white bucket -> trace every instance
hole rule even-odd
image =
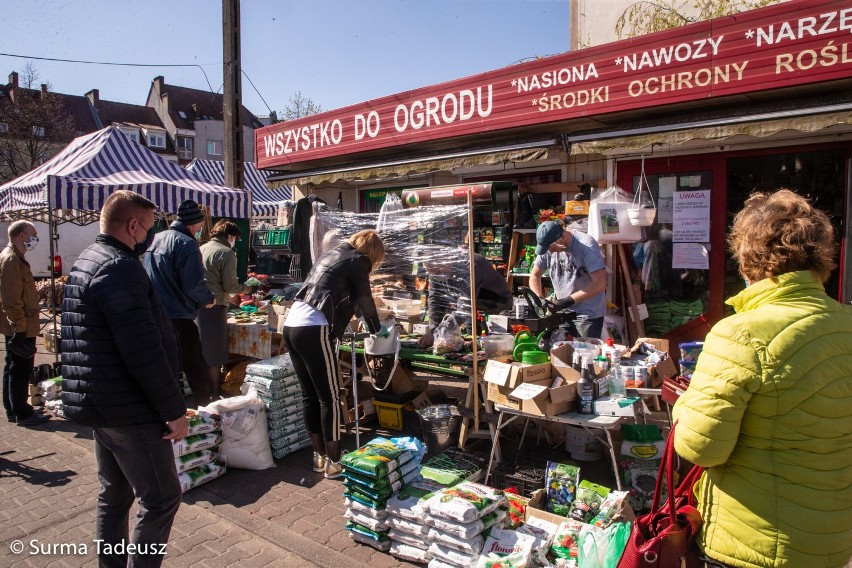
[[[635,226],[649,226],[653,224],[654,219],[656,216],[656,208],[650,208],[634,209],[632,208],[627,211],[630,223]]]
[[[596,461],[602,459],[606,447],[592,435],[581,428],[572,426],[565,426],[565,445],[566,449],[570,454],[572,459],[579,461]]]

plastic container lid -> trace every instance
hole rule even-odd
[[[549,357],[548,353],[538,350],[525,350],[522,355],[522,363],[527,364],[540,364],[549,362]]]

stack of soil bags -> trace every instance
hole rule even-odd
[[[222,440],[219,417],[201,410],[187,410],[189,428],[187,437],[180,441],[173,443],[176,467],[183,492],[223,475],[226,471],[225,464],[219,463],[217,449]]]
[[[413,438],[398,438],[388,439],[377,437],[357,450],[345,454],[340,461],[343,471],[347,510],[345,515],[349,520],[345,526],[354,540],[384,551],[389,551],[391,546],[389,532],[387,504],[389,500],[405,486],[420,480],[420,461],[425,450],[421,442]]]
[[[310,445],[309,435],[303,421],[303,400],[301,388],[292,365],[289,353],[247,365],[245,383],[254,386],[266,408],[269,438],[273,457],[279,459]]]

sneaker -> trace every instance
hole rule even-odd
[[[313,452],[313,468],[312,468],[314,472],[322,473],[326,471],[326,456],[323,456],[316,452]]]
[[[325,465],[325,479],[334,479],[339,478],[341,474],[343,469],[339,462],[335,462],[328,458],[326,458]]]
[[[26,418],[17,420],[17,426],[35,426],[43,423],[51,419],[51,415],[45,414],[34,413]]]

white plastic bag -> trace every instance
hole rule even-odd
[[[244,395],[216,401],[202,409],[207,412],[219,415],[221,419],[222,435],[223,439],[219,449],[229,467],[256,470],[260,470],[275,467],[269,441],[265,407],[253,386],[249,386]]]
[[[638,242],[642,240],[642,228],[630,223],[628,211],[632,206],[632,196],[617,186],[612,186],[591,201],[588,222],[588,234],[594,238],[599,243],[613,243]]]

